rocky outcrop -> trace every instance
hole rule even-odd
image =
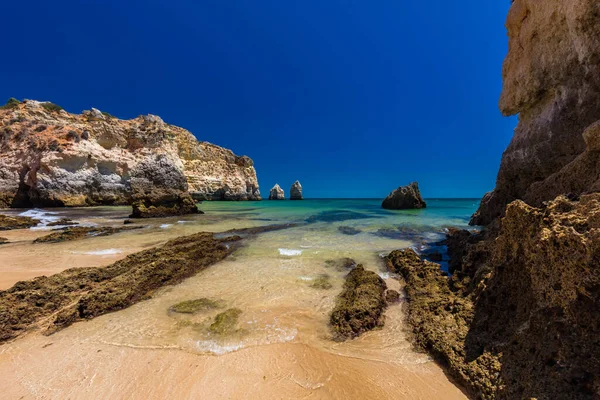
[[[7,341],[33,328],[42,328],[45,334],[50,334],[81,320],[91,319],[104,314],[126,308],[138,302],[148,298],[163,286],[176,284],[226,257],[232,250],[231,243],[241,239],[236,236],[222,239],[215,239],[211,233],[199,233],[174,239],[162,246],[133,254],[109,266],[98,268],[94,267],[69,269],[49,277],[43,276],[32,280],[19,282],[9,289],[0,292],[0,343]]]
[[[472,224],[485,225],[503,214],[507,204],[519,198],[536,207],[562,193],[580,194],[600,191],[600,164],[598,160],[598,126],[600,119],[600,12],[600,3],[594,0],[537,1],[533,0],[514,0],[506,22],[509,38],[509,51],[503,67],[503,88],[500,104],[501,111],[506,115],[519,114],[519,123],[510,144],[504,153],[494,191],[486,195],[472,220]]]
[[[301,185],[299,181],[295,181],[290,190],[290,200],[303,200],[302,186]]]
[[[341,341],[357,337],[365,332],[383,326],[385,321],[384,312],[387,305],[385,295],[387,287],[382,278],[375,272],[366,270],[359,264],[351,270],[346,279],[342,293],[338,297],[333,311],[330,317],[330,322],[334,340]]]
[[[40,221],[30,217],[22,216],[14,216],[0,215],[0,231],[18,229],[24,229],[32,227],[37,225]]]
[[[275,184],[275,185],[270,191],[269,196],[269,200],[284,200],[285,198],[284,192],[282,188],[277,184]]]
[[[34,243],[58,243],[68,241],[78,240],[87,238],[112,235],[116,233],[143,228],[143,226],[135,226],[133,227],[68,227],[38,238],[34,240]]]
[[[401,186],[393,191],[386,197],[382,203],[382,208],[387,209],[399,210],[404,209],[418,209],[426,207],[426,202],[422,199],[417,182],[413,182],[406,186]]]
[[[448,279],[436,264],[420,260],[411,250],[391,253],[388,259],[389,268],[403,275],[409,300],[409,322],[412,327],[416,343],[428,350],[448,367],[450,374],[460,381],[477,397],[518,399],[525,398],[588,399],[597,396],[600,384],[600,316],[597,312],[600,303],[600,194],[591,194],[574,201],[562,196],[540,208],[530,206],[521,201],[515,201],[508,206],[497,235],[456,231],[450,234],[449,249],[462,243],[466,251],[453,253],[458,262],[454,263],[454,274]]]
[[[133,212],[129,218],[138,218],[161,217],[176,215],[194,214],[200,212],[188,191],[188,186],[180,160],[163,154],[149,156],[142,160],[131,173],[130,183],[132,194],[132,204]]]
[[[51,104],[29,100],[21,103],[13,101],[0,109],[0,207],[116,205],[132,204],[134,196],[131,178],[161,156],[182,173],[189,193],[196,200],[256,200],[261,198],[252,159],[245,156],[237,156],[231,151],[206,142],[200,142],[188,131],[166,123],[157,116],[149,115],[127,120],[120,120],[97,110],[85,111],[81,115],[71,114]]]

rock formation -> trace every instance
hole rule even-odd
[[[417,182],[413,182],[406,186],[401,186],[393,191],[386,197],[382,203],[382,207],[385,209],[401,210],[402,209],[418,209],[427,207],[425,201],[422,199]]]
[[[270,191],[269,196],[269,200],[284,200],[285,198],[284,192],[282,188],[277,184],[275,184],[275,185]]]
[[[290,200],[303,200],[302,187],[299,181],[295,181],[290,190]]]
[[[600,79],[600,3],[594,0],[574,0],[554,1],[514,0],[506,22],[509,38],[509,51],[503,67],[503,89],[499,107],[505,115],[519,114],[519,123],[510,144],[504,153],[494,191],[486,195],[472,220],[472,224],[487,225],[495,218],[502,215],[507,204],[516,199],[521,199],[534,206],[540,206],[543,201],[551,200],[561,193],[581,194],[600,190],[600,170],[598,141],[600,117]]]
[[[343,290],[336,300],[336,304],[330,318],[330,322],[334,340],[341,341],[357,337],[363,333],[383,326],[385,321],[384,312],[387,306],[385,295],[387,287],[385,281],[375,272],[366,270],[359,264],[350,271],[346,278]]]
[[[133,200],[132,178],[142,168],[141,163],[161,156],[182,173],[189,193],[196,200],[252,200],[261,199],[253,161],[245,156],[237,156],[228,150],[206,142],[200,142],[187,130],[170,125],[153,115],[142,116],[129,120],[120,120],[98,110],[86,111],[79,115],[69,113],[52,104],[28,100],[21,103],[14,101],[0,108],[0,207],[116,205],[132,204]]]
[[[133,212],[129,217],[133,218],[162,217],[172,215],[180,215],[196,213],[200,212],[188,191],[188,184],[180,160],[164,154],[149,155],[139,163],[131,173],[130,183],[132,195],[132,204]]]

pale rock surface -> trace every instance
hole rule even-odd
[[[302,187],[299,181],[295,181],[290,190],[290,200],[303,200]]]
[[[285,198],[284,192],[282,188],[277,184],[275,184],[275,186],[270,190],[269,199],[270,200],[284,200]]]
[[[245,156],[237,156],[230,150],[205,142],[200,142],[187,130],[167,124],[160,117],[149,115],[127,120],[106,117],[97,109],[78,115],[63,111],[53,112],[45,109],[42,102],[28,100],[15,107],[0,110],[0,207],[123,205],[132,203],[132,174],[141,162],[155,156],[164,155],[182,171],[189,192],[195,200],[259,200],[260,196],[256,174],[252,160]]]
[[[509,38],[509,51],[503,66],[503,89],[499,108],[506,115],[519,114],[519,122],[511,142],[503,155],[495,190],[487,194],[472,220],[473,224],[486,225],[499,216],[503,215],[506,205],[513,200],[521,199],[532,205],[538,206],[562,193],[580,194],[600,190],[600,165],[595,158],[586,156],[586,144],[596,146],[595,142],[584,139],[583,132],[600,120],[600,22],[600,2],[593,0],[514,0],[506,22]],[[587,176],[573,176],[580,173]]]

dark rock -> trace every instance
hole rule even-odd
[[[4,237],[0,237],[0,244],[5,244],[9,243],[9,240],[8,239]]]
[[[402,209],[418,209],[427,207],[425,201],[422,199],[417,182],[413,182],[408,185],[400,187],[391,192],[382,203],[382,207],[385,209],[401,210]]]
[[[346,235],[356,235],[362,232],[358,229],[353,227],[345,226],[339,226],[338,229],[338,231]]]
[[[54,243],[77,240],[87,238],[110,235],[124,231],[139,229],[143,228],[143,226],[135,226],[133,227],[73,227],[65,228],[47,235],[38,238],[34,240],[34,243]]]
[[[243,312],[238,308],[231,308],[221,313],[216,316],[214,322],[210,325],[209,330],[212,334],[221,336],[234,334],[240,330],[236,328],[238,321],[239,317]]]
[[[195,314],[199,312],[212,310],[215,309],[223,308],[223,302],[221,301],[213,300],[205,298],[199,298],[201,299],[188,300],[175,304],[169,308],[169,311],[174,313],[191,314]]]
[[[366,270],[362,265],[358,265],[346,277],[343,290],[336,300],[336,304],[330,318],[330,322],[334,340],[341,341],[357,337],[363,333],[383,326],[385,319],[383,314],[386,307],[386,303],[384,294],[387,287],[384,281],[374,272]]]
[[[135,221],[131,219],[125,219],[123,222],[124,225],[131,224],[135,223]]]
[[[345,257],[345,258],[334,259],[330,260],[326,260],[325,263],[326,267],[331,267],[341,271],[346,270],[353,269],[357,265],[355,261],[353,259]]]
[[[299,181],[295,181],[290,190],[290,200],[303,200],[302,187]]]
[[[400,294],[398,291],[392,290],[387,290],[385,293],[385,297],[387,304],[391,304],[396,303],[400,301]]]
[[[284,192],[282,188],[277,184],[275,184],[275,185],[270,191],[269,196],[269,200],[284,200],[285,198]]]
[[[0,215],[0,231],[9,230],[20,229],[24,229],[32,227],[37,225],[40,221],[29,217],[21,216],[14,216]]]
[[[78,223],[70,219],[66,218],[62,218],[58,220],[47,224],[48,227],[61,226],[67,226],[78,225]]]

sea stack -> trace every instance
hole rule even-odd
[[[290,200],[303,200],[302,189],[302,187],[299,181],[295,181],[290,190]]]
[[[282,188],[277,184],[275,184],[275,185],[270,191],[269,196],[269,200],[284,200],[285,198],[284,192]]]
[[[389,194],[382,203],[382,208],[395,210],[408,209],[415,209],[426,208],[426,202],[422,199],[417,182],[413,182],[406,186],[400,186]]]

